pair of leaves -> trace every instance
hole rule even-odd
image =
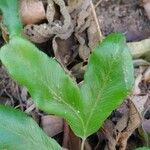
[[[19,18],[17,21],[17,12],[13,8],[15,4],[11,2],[17,2],[17,0],[8,1],[10,0],[3,1],[0,2],[0,7],[2,10],[4,18],[4,23],[8,28],[11,36],[8,44],[1,48],[0,53],[0,58],[3,63],[14,80],[19,81],[17,82],[26,87],[27,87],[34,101],[39,108],[44,111],[51,114],[55,114],[64,117],[68,122],[75,134],[84,139],[93,133],[97,131],[104,121],[110,114],[123,100],[129,93],[131,91],[134,79],[133,78],[133,67],[131,57],[128,49],[126,45],[124,36],[119,33],[115,33],[108,36],[92,53],[90,57],[88,65],[87,70],[84,77],[84,82],[78,86],[76,82],[71,79],[70,77],[56,60],[39,51],[35,46],[28,41],[24,39],[19,37],[21,29]],[[10,11],[7,12],[8,8]]]
[[[44,150],[49,150],[47,149],[56,150],[61,150],[61,147],[52,139],[51,139],[43,132],[32,118],[28,117],[23,113],[20,111],[18,111],[8,107],[0,105],[0,150],[6,150],[4,149],[11,150],[39,150],[37,149]]]
[[[125,40],[123,36],[119,33],[115,33],[108,36],[93,52],[90,57],[88,66],[85,74],[84,81],[80,87],[67,75],[63,69],[55,59],[50,58],[46,55],[38,50],[35,46],[26,40],[19,37],[13,37],[8,44],[1,48],[0,54],[0,58],[5,66],[12,77],[22,85],[27,87],[34,101],[39,108],[44,111],[51,114],[55,114],[64,117],[68,122],[75,134],[84,139],[88,136],[97,131],[104,121],[110,114],[123,100],[129,93],[132,88],[133,82],[133,67],[130,54],[125,44]]]

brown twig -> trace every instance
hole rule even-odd
[[[96,23],[97,28],[100,40],[101,42],[102,40],[102,36],[103,38],[102,33],[103,32],[101,32],[99,24],[96,13],[95,8],[92,1],[90,1],[91,8],[94,19]]]
[[[103,0],[99,0],[95,5],[95,9],[99,6],[102,1]]]

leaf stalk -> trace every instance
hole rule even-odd
[[[81,150],[84,150],[85,140],[87,139],[83,138],[85,139],[82,139],[81,148]]]

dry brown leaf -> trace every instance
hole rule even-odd
[[[150,61],[150,38],[148,39],[147,39],[140,41],[136,42],[132,42],[128,43],[128,45],[131,50],[132,57],[136,59],[139,58],[143,57],[144,58],[146,59],[144,60]]]
[[[64,123],[64,131],[63,144],[62,143],[63,147],[64,147],[70,150],[76,150],[80,149],[81,145],[81,139],[74,134],[67,123],[65,121]]]
[[[42,1],[36,0],[21,0],[20,3],[20,13],[23,24],[32,24],[37,23],[41,21],[46,18],[46,15],[44,7]]]
[[[46,133],[47,135],[51,137],[56,135],[62,132],[63,130],[63,120],[62,118],[51,115],[46,115],[48,116],[43,116],[41,119],[41,124],[43,129]]]
[[[107,120],[106,123],[104,125],[104,134],[108,141],[108,142],[105,147],[105,150],[115,150],[117,146],[119,149],[120,150],[125,150],[127,145],[127,142],[129,138],[133,133],[135,130],[141,123],[141,118],[140,113],[137,109],[133,102],[130,99],[128,104],[129,108],[127,108],[127,111],[117,123],[117,124],[112,126],[110,121],[108,122]]]
[[[150,19],[150,0],[143,0],[143,6],[149,19]]]
[[[106,122],[104,124],[103,129],[103,133],[106,138],[108,141],[106,145],[104,150],[115,150],[116,144],[117,142],[114,136],[113,137],[113,132],[114,126],[115,126],[111,120],[106,120]]]
[[[133,95],[137,95],[141,93],[141,88],[140,90],[139,84],[142,80],[143,75],[141,73],[137,75],[139,76],[136,77],[134,88]]]
[[[116,146],[121,147],[122,147],[122,144],[122,143],[126,144],[126,139],[127,141],[128,137],[127,135],[125,136],[127,139],[126,138],[123,142],[122,137],[126,131],[126,128],[128,128],[129,114],[129,112],[128,112],[124,114],[122,118],[118,121],[116,125],[115,125],[109,120],[106,121],[104,125],[104,134],[106,137],[108,141],[105,147],[105,150],[115,150],[116,148]],[[125,146],[123,146],[123,147],[127,147]],[[132,132],[131,133],[132,135]]]
[[[150,134],[150,119],[144,119],[142,125],[142,126],[146,133]]]
[[[54,38],[53,43],[54,52],[55,56],[59,62],[61,62],[64,66],[65,64],[65,66],[70,64],[74,59],[77,55],[77,51],[75,51],[76,43],[75,44],[74,39],[72,35],[70,38],[69,36],[69,38],[65,40],[61,39],[58,37]]]
[[[122,131],[119,137],[119,139],[117,145],[118,145],[120,149],[118,150],[126,150],[127,142],[129,138],[132,134],[136,128],[138,128],[141,123],[141,118],[135,106],[132,101],[129,101],[129,110],[128,117],[129,117],[128,119],[126,128]]]
[[[133,102],[139,114],[142,116],[142,114],[144,111],[144,106],[148,99],[148,95],[144,95],[146,96],[135,96],[132,98],[132,102]]]
[[[143,77],[145,82],[150,82],[150,66],[146,71],[143,76],[145,77]]]
[[[28,37],[30,40],[36,43],[42,43],[48,41],[50,38],[54,44],[54,46],[57,47],[57,43],[55,42],[55,38],[58,37],[64,40],[68,39],[71,35],[73,31],[73,24],[72,24],[70,16],[66,6],[63,0],[48,0],[47,3],[46,20],[47,18],[48,23],[44,23],[37,25],[33,24],[25,26],[24,31],[24,32]],[[60,7],[60,13],[59,10],[59,9],[55,8],[55,5],[57,5]],[[59,12],[60,14],[58,18],[57,19],[56,15]]]
[[[75,1],[66,0],[64,3],[64,0],[47,0],[46,16],[47,22],[42,24],[36,25],[34,24],[25,26],[24,31],[24,32],[30,40],[36,43],[41,43],[45,42],[49,40],[52,42],[52,46],[55,56],[62,64],[66,65],[70,64],[76,54],[79,53],[80,58],[85,61],[86,61],[91,51],[96,45],[99,40],[100,42],[99,35],[97,29],[96,22],[92,15],[91,6],[90,0],[83,1],[81,0],[73,0]],[[74,45],[70,47],[68,40],[70,40],[70,37]],[[59,6],[59,10],[55,5]],[[62,47],[62,42],[63,44],[64,47]],[[67,50],[65,50],[66,48],[67,46]],[[71,38],[74,37],[76,38]],[[65,58],[64,56],[65,53]]]
[[[86,67],[86,65],[84,65],[84,62],[82,62],[77,64],[71,68],[71,72],[76,79],[83,79],[83,77]]]
[[[68,6],[69,12],[71,12],[75,9],[77,9],[81,4],[83,0],[68,0],[68,4],[69,8]]]

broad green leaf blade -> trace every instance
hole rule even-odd
[[[116,109],[118,105],[122,103],[125,97],[129,94],[132,89],[134,80],[134,71],[131,56],[125,42],[125,39],[123,35],[119,33],[113,33],[108,36],[93,52],[90,57],[88,67],[84,77],[84,82],[81,87],[81,92],[84,102],[84,108],[85,118],[84,120],[85,124],[85,128],[84,133],[85,131],[85,137],[89,136],[92,133],[98,130],[100,126],[102,126],[103,123],[114,109]]]
[[[18,1],[20,0],[0,0],[0,9],[2,10],[3,16],[3,21],[7,28],[8,28],[10,36],[16,35],[20,35],[21,33],[22,27],[20,19],[18,12]]]
[[[0,52],[0,58],[13,78],[17,81],[22,85],[27,87],[34,101],[39,108],[44,111],[51,114],[55,114],[63,117],[67,120],[71,127],[74,132],[79,136],[83,135],[84,124],[82,118],[82,106],[80,93],[79,89],[77,85],[65,72],[56,60],[49,58],[45,53],[41,52],[32,44],[26,40],[20,38],[14,37],[10,41],[10,43],[2,48]]]
[[[0,105],[0,150],[61,150],[61,148],[57,143],[57,142],[47,136],[39,127],[33,119],[27,116],[22,112],[5,106]]]

